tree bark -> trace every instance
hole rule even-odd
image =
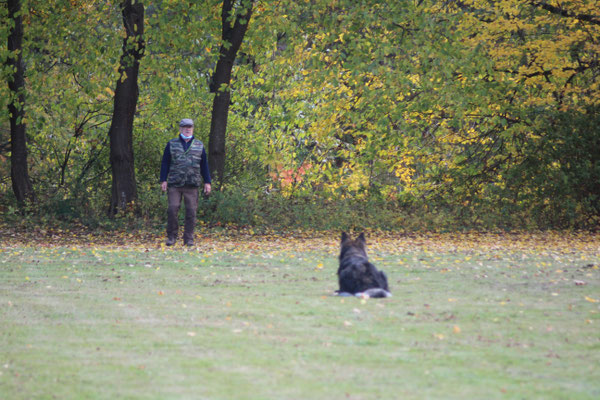
[[[8,9],[9,19],[14,24],[8,37],[8,50],[10,54],[6,63],[12,70],[12,79],[9,78],[8,86],[12,96],[8,109],[10,116],[11,146],[11,176],[13,192],[20,206],[24,205],[26,201],[34,201],[34,194],[33,187],[28,172],[26,130],[23,120],[25,116],[24,108],[25,102],[25,83],[24,79],[25,69],[22,60],[22,52],[23,30],[22,18],[20,14],[21,8],[20,0],[8,0]]]
[[[237,10],[233,10],[235,0],[224,0],[222,8],[222,36],[223,44],[220,49],[219,58],[217,65],[211,80],[210,89],[211,93],[215,93],[211,118],[211,126],[208,147],[209,152],[208,156],[209,166],[214,179],[219,185],[224,178],[226,149],[226,136],[228,113],[230,102],[230,90],[229,86],[234,62],[248,27],[253,10],[254,0],[244,0]],[[236,13],[233,25],[231,23],[232,12]]]
[[[135,176],[133,146],[133,124],[139,92],[137,81],[140,61],[144,53],[145,45],[143,38],[144,22],[144,7],[141,1],[124,0],[121,4],[126,36],[123,41],[123,52],[120,62],[120,77],[117,82],[114,97],[114,112],[109,130],[110,148],[110,159],[112,171],[112,191],[109,215],[113,218],[120,210],[122,211],[137,200],[137,190]]]

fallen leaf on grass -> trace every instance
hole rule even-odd
[[[454,324],[453,331],[456,335],[457,334],[461,333],[461,328],[459,326],[455,325]]]
[[[585,300],[592,303],[596,303],[600,302],[600,300],[595,299],[587,296],[585,296]]]

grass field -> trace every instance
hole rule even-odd
[[[6,238],[0,246],[0,399],[599,399],[600,391],[600,236],[552,233],[535,235],[494,235],[368,236],[371,260],[389,276],[392,299],[335,298],[338,236],[304,237],[198,237],[198,248],[163,248],[161,239],[106,241],[81,238],[74,242],[51,237],[37,242]]]

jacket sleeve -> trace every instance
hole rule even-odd
[[[211,179],[208,162],[206,152],[204,147],[202,151],[201,162],[201,173],[205,184],[209,184],[211,183]]]
[[[170,143],[168,142],[165,148],[162,158],[160,174],[160,182],[164,182],[167,181],[168,174],[170,169],[171,157],[170,147]]]

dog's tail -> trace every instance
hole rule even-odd
[[[393,296],[390,292],[384,289],[380,288],[371,288],[361,293],[357,293],[354,295],[358,297],[377,298],[385,298]]]
[[[372,298],[383,298],[392,297],[392,294],[388,291],[384,289],[380,288],[373,288],[365,290],[364,292],[358,292],[354,294],[347,292],[335,291],[335,296],[345,297],[349,297]]]

